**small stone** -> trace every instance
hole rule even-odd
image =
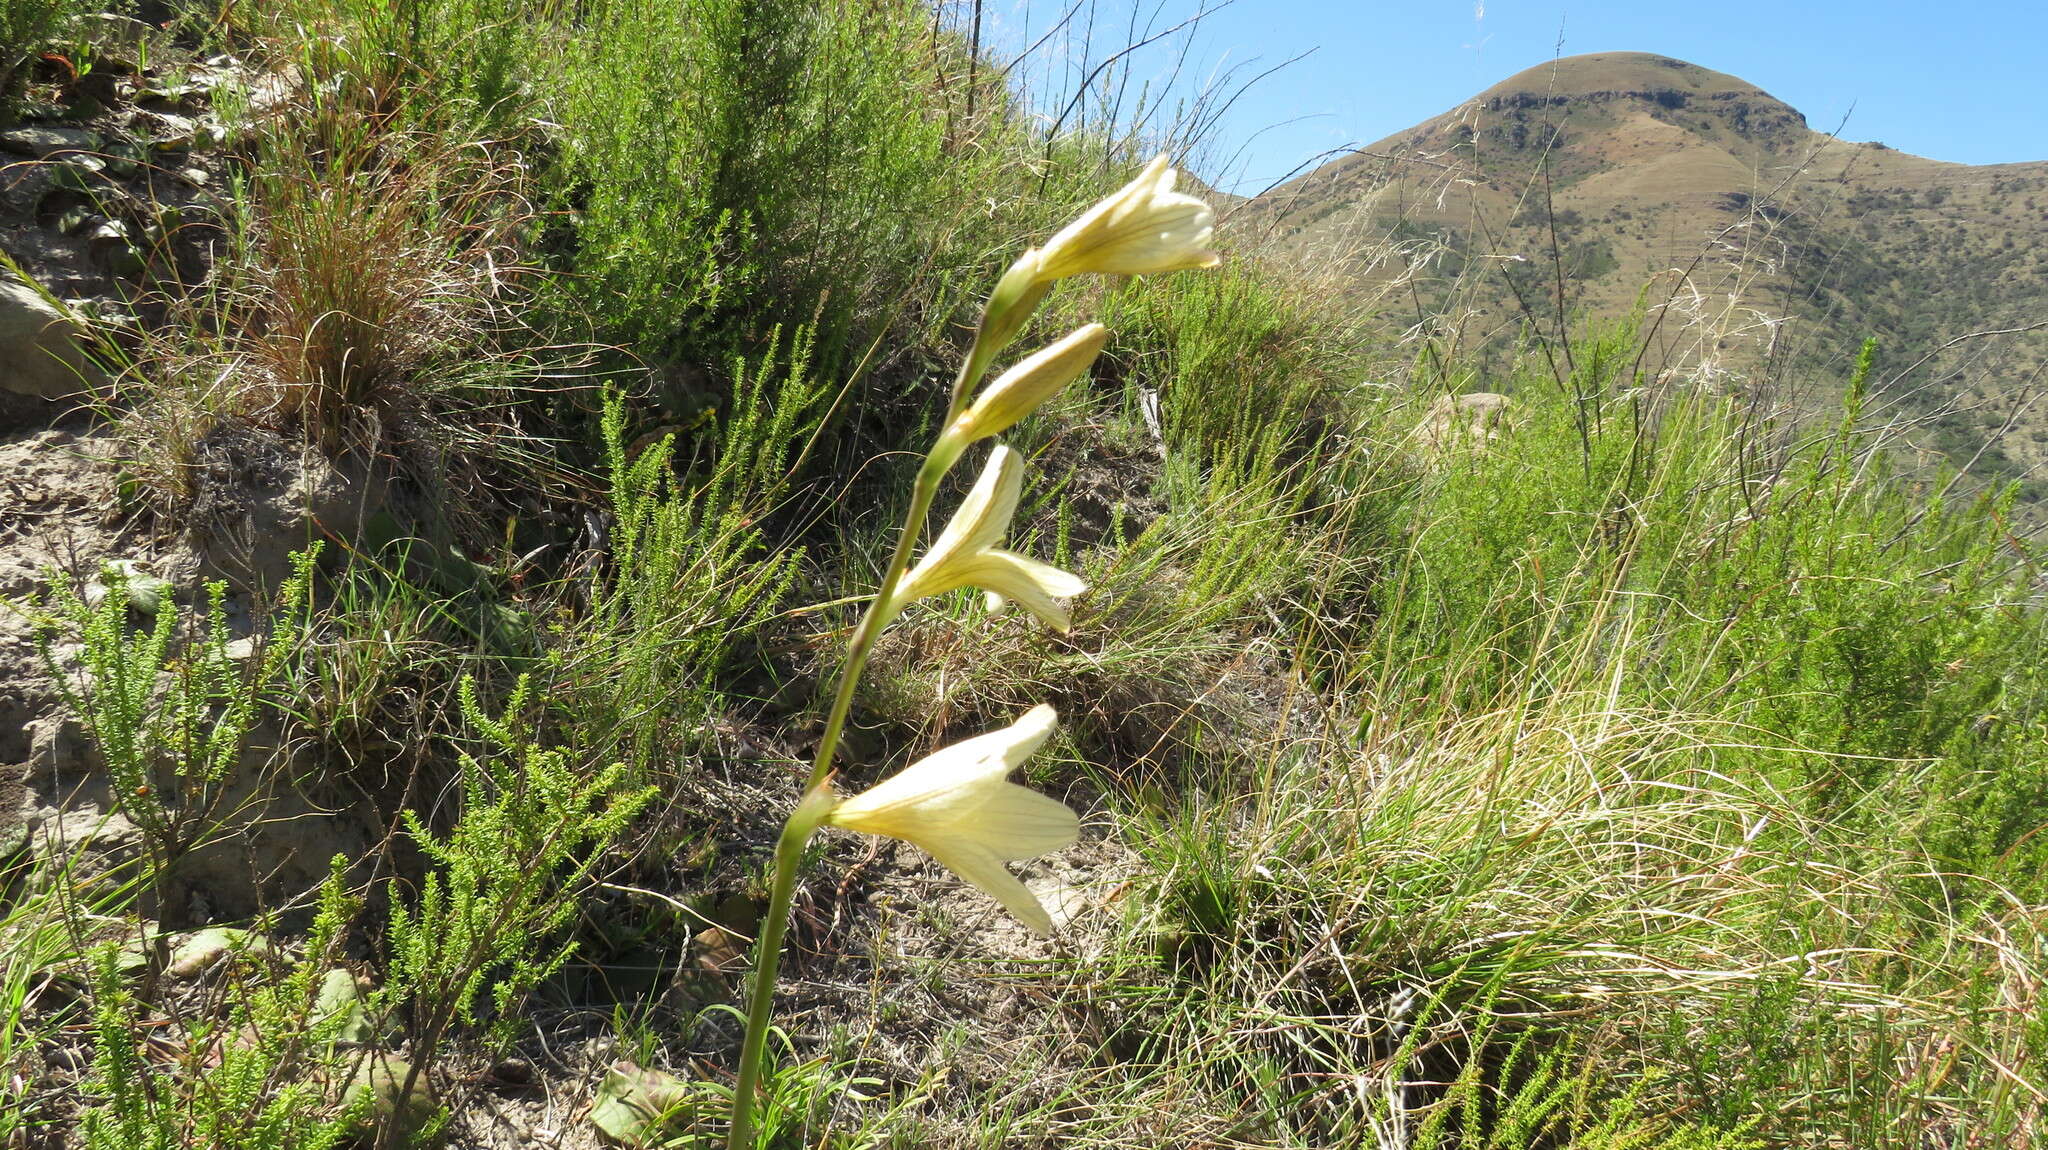
[[[94,179],[96,173],[84,165],[68,163],[44,164],[43,169],[49,173],[53,187],[89,195],[97,194],[98,189],[107,185]]]
[[[0,206],[11,212],[32,216],[40,207],[44,198],[55,188],[56,183],[48,165],[27,161],[20,161],[0,166]]]
[[[274,953],[271,944],[259,934],[235,928],[213,927],[194,932],[172,947],[165,973],[173,978],[184,979],[195,977],[232,956],[266,956]]]
[[[314,1010],[316,1022],[339,1021],[333,1040],[339,1044],[362,1044],[374,1041],[375,1029],[365,1009],[363,999],[365,988],[355,975],[344,969],[334,968],[325,972],[316,999]]]
[[[70,151],[59,153],[54,153],[47,158],[50,162],[63,164],[89,174],[99,174],[107,169],[107,161],[99,155],[85,152]]]
[[[149,149],[158,153],[187,150],[192,146],[198,126],[197,120],[191,117],[167,112],[150,113]]]
[[[126,243],[129,239],[129,230],[124,222],[103,217],[85,235],[88,245],[104,246],[116,243]]]
[[[146,158],[141,148],[127,141],[116,141],[107,145],[101,156],[106,173],[111,177],[125,179],[131,177],[140,171],[142,161]]]
[[[125,244],[118,247],[109,249],[105,257],[108,273],[116,278],[134,278],[142,276],[147,268],[147,261],[141,251],[131,244]]]
[[[537,1074],[532,1063],[522,1058],[506,1057],[492,1064],[487,1072],[488,1078],[496,1085],[513,1088],[530,1087],[537,1081]]]
[[[181,181],[194,188],[200,188],[205,186],[210,178],[208,174],[204,169],[188,166],[177,171],[176,175]]]

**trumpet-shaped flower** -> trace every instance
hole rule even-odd
[[[1040,704],[1006,728],[981,735],[933,753],[863,793],[840,801],[823,821],[846,829],[896,838],[915,844],[962,878],[998,900],[1010,912],[1041,935],[1051,934],[1052,920],[1035,896],[1003,864],[1055,851],[1072,843],[1078,834],[1078,817],[1062,803],[1007,780],[1008,774],[1040,746],[1057,723],[1053,707]]]
[[[1065,633],[1070,627],[1070,614],[1057,600],[1086,591],[1085,581],[1070,573],[999,547],[1021,498],[1023,464],[1016,452],[999,444],[976,483],[930,549],[906,575],[891,600],[886,618],[910,602],[970,585],[986,591],[991,611],[1013,600],[1048,625]]]
[[[1161,153],[1129,184],[1094,205],[1038,249],[1027,253],[1007,272],[994,297],[1025,292],[1024,283],[1045,282],[1086,273],[1129,275],[1213,267],[1220,263],[1220,256],[1208,246],[1213,234],[1214,211],[1200,199],[1173,190],[1178,175]]]

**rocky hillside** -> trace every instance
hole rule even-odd
[[[1373,280],[1417,264],[1423,312],[1448,304],[1466,343],[1505,348],[1528,320],[1554,333],[1560,296],[1573,319],[1623,317],[1642,299],[1656,330],[1651,363],[1684,367],[1704,360],[1736,384],[1764,379],[1835,380],[1864,337],[1876,335],[1887,353],[1879,378],[1929,422],[1921,446],[1972,451],[2007,419],[2014,392],[2042,362],[2039,339],[1970,340],[1913,372],[1904,369],[1945,342],[1972,332],[2041,324],[2048,313],[2048,162],[1976,166],[1946,163],[1816,131],[1799,111],[1737,77],[1650,53],[1602,53],[1565,58],[1521,72],[1447,112],[1261,195],[1244,209],[1284,253],[1299,258],[1359,247],[1361,238],[1393,233],[1407,260],[1361,260],[1356,273]],[[1985,461],[2014,475],[2048,454],[2048,421],[2002,438]],[[1417,298],[1399,295],[1412,322]]]

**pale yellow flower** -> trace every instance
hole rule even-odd
[[[888,617],[910,602],[971,585],[987,592],[990,610],[1000,609],[1006,600],[1014,600],[1049,626],[1064,632],[1070,628],[1069,612],[1056,600],[1086,591],[1086,583],[1073,574],[1000,548],[1021,497],[1023,464],[1014,450],[998,445],[976,483],[930,549],[902,580],[887,610]]]
[[[849,830],[897,838],[916,845],[962,878],[999,901],[1010,912],[1041,935],[1051,934],[1052,919],[1034,895],[1003,864],[1055,851],[1073,843],[1078,833],[1079,818],[1063,804],[1009,781],[1007,776],[1041,745],[1057,723],[1053,707],[1039,704],[1007,728],[984,734],[933,753],[859,795],[839,801],[824,821]]]
[[[1109,331],[1099,323],[1088,323],[1019,362],[979,392],[967,408],[943,434],[934,452],[958,452],[975,441],[999,434],[1033,412],[1088,370],[1106,343]]]
[[[1045,282],[1081,274],[1137,275],[1218,266],[1221,257],[1208,246],[1213,235],[1214,211],[1200,199],[1173,190],[1178,175],[1162,152],[1128,185],[1097,203],[1040,247],[1020,258],[1003,280],[1013,293],[1023,291],[1022,282]],[[1004,296],[1004,285],[999,285],[997,298]]]

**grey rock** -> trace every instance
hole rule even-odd
[[[12,279],[0,279],[0,392],[45,399],[56,399],[76,395],[103,382],[103,374],[87,359],[77,340],[78,332],[66,315],[28,286]]]
[[[66,859],[81,851],[113,860],[124,861],[140,856],[144,843],[143,832],[123,814],[103,812],[93,805],[82,805],[40,820],[41,853],[52,859]]]
[[[36,158],[45,158],[58,153],[90,152],[99,147],[101,141],[98,134],[82,129],[29,125],[0,131],[0,149]]]
[[[106,145],[101,157],[106,172],[110,177],[126,179],[138,173],[146,156],[142,148],[126,141],[116,141]]]
[[[105,159],[98,155],[84,152],[69,151],[53,154],[48,158],[50,162],[64,164],[88,174],[98,174],[106,170],[108,165]]]
[[[1458,446],[1481,445],[1497,438],[1512,426],[1513,404],[1508,396],[1487,392],[1473,392],[1452,396],[1443,394],[1434,400],[1417,430],[1418,439],[1424,448],[1440,454]]]
[[[47,165],[31,161],[21,160],[0,165],[0,209],[22,215],[32,215],[38,210],[43,200],[57,184]]]
[[[412,1136],[422,1130],[438,1111],[438,1104],[425,1073],[414,1074],[410,1063],[396,1056],[376,1051],[367,1057],[350,1080],[342,1094],[345,1107],[368,1106],[362,1120],[366,1131],[387,1132],[398,1144],[411,1144]]]

